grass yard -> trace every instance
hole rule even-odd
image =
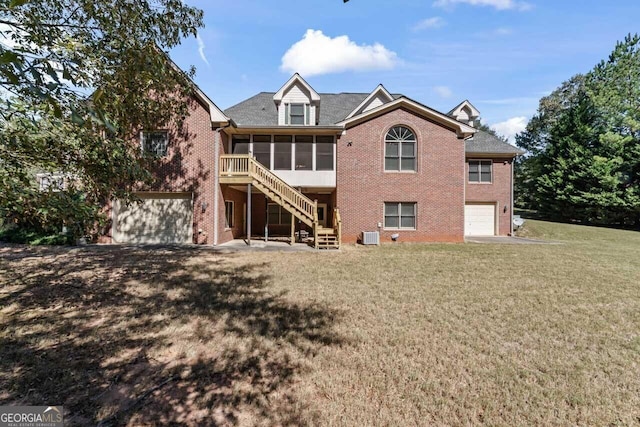
[[[0,246],[0,404],[64,404],[68,425],[343,425],[354,426],[377,425],[640,425],[640,233],[533,221],[528,221],[524,234],[562,242],[554,245],[432,244],[385,245],[379,248],[348,247],[339,253],[248,253],[225,255],[202,249],[62,248]]]

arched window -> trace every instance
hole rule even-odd
[[[412,130],[404,126],[395,126],[389,130],[385,138],[385,171],[416,171],[416,137]]]

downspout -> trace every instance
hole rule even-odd
[[[515,156],[511,161],[511,176],[510,181],[511,179],[510,196],[511,200],[510,201],[511,206],[510,207],[510,236],[513,236],[514,232],[513,226],[514,212],[514,172]]]
[[[220,139],[220,132],[230,126],[232,125],[229,122],[226,126],[215,128],[214,139],[214,207],[213,205],[214,213],[214,225],[213,246],[217,246],[219,237],[219,194],[220,190],[219,179],[219,165]]]

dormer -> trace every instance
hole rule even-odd
[[[393,96],[386,90],[382,84],[379,84],[363,101],[363,102],[356,107],[346,118],[347,119],[370,110],[379,106],[387,103],[393,101]]]
[[[459,121],[474,127],[476,121],[480,116],[480,112],[467,100],[465,100],[448,113],[449,116]]]
[[[296,72],[282,87],[273,97],[275,103],[278,110],[278,125],[283,126],[310,126],[317,125],[319,117],[320,95]]]

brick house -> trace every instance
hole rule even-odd
[[[201,90],[192,101],[184,130],[160,129],[141,133],[141,146],[157,155],[156,184],[139,194],[144,202],[127,207],[115,201],[111,210],[112,226],[107,238],[117,242],[221,244],[235,238],[309,237],[317,247],[336,247],[342,242],[357,242],[364,232],[373,232],[382,241],[463,242],[465,235],[508,235],[512,232],[513,160],[520,153],[518,149],[474,127],[480,114],[470,102],[464,101],[445,115],[403,95],[389,93],[381,84],[371,93],[318,93],[300,75],[295,74],[276,92],[262,92],[222,112]]]

